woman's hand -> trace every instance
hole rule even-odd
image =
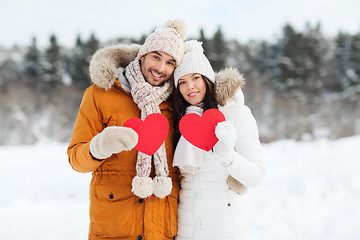
[[[235,153],[235,149],[234,149],[237,138],[236,134],[236,130],[233,124],[227,121],[222,122],[218,123],[215,129],[215,134],[219,140],[215,145],[213,148],[214,151],[216,156],[216,159],[220,161],[223,166],[227,166],[231,164],[232,162],[232,158]]]

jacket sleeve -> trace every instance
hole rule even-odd
[[[246,186],[249,187],[258,185],[264,178],[265,172],[263,165],[261,161],[261,147],[260,143],[258,130],[256,122],[250,110],[247,106],[242,105],[235,115],[235,117],[231,120],[236,127],[237,135],[237,139],[235,147],[235,153],[233,157],[232,162],[229,166],[225,167],[227,172],[233,177]]]
[[[101,120],[101,116],[96,105],[94,95],[94,87],[92,86],[85,91],[79,110],[75,123],[74,129],[71,141],[68,148],[67,152],[70,164],[75,171],[82,172],[90,172],[95,170],[101,165],[103,161],[100,161],[93,158],[89,150],[90,146],[90,142],[94,136],[101,132],[103,128],[103,125]]]

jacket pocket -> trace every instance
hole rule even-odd
[[[168,237],[172,237],[176,236],[177,232],[177,212],[178,200],[179,190],[174,188],[173,189],[171,193],[171,194],[167,196],[166,200],[165,215],[165,222],[164,227],[165,227],[164,231],[166,236]]]
[[[121,186],[111,185],[106,185],[94,184],[91,190],[90,197],[90,232],[94,235],[105,237],[127,237],[133,235],[135,230],[135,197]]]

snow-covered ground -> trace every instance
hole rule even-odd
[[[247,211],[249,222],[251,240],[351,240],[360,239],[360,136],[355,136],[334,141],[324,139],[308,142],[279,141],[263,145],[264,162],[267,170],[265,181],[259,186],[248,191],[247,195]],[[0,179],[0,240],[87,240],[88,221],[88,189],[91,175],[78,173],[73,170],[68,163],[66,152],[67,144],[51,143],[28,146],[12,146],[0,147],[1,170]]]

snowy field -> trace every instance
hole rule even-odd
[[[247,211],[249,222],[251,240],[360,240],[360,136],[356,136],[333,141],[322,139],[310,142],[279,141],[263,145],[264,162],[267,170],[265,181],[259,186],[248,191],[247,196]],[[50,143],[27,146],[12,146],[0,147],[1,164],[0,185],[0,240],[87,240],[88,223],[88,188],[91,175],[78,173],[73,170],[68,163],[66,152],[67,144]]]

